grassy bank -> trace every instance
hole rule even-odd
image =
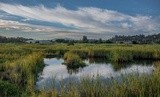
[[[27,97],[27,95],[29,95],[35,91],[35,80],[36,82],[38,72],[42,71],[43,65],[43,53],[39,52],[32,52],[34,53],[29,53],[26,55],[22,56],[20,55],[13,60],[10,60],[10,58],[6,59],[9,61],[4,61],[6,62],[2,63],[0,70],[1,70],[0,75],[1,75],[0,84],[1,96],[7,97],[9,96],[13,96],[17,97],[19,96],[23,96]],[[5,56],[10,56],[10,54],[8,55],[6,54]],[[18,52],[17,54],[19,54]],[[20,56],[22,57],[19,57]]]
[[[142,60],[146,59],[153,60],[159,60],[160,58],[160,45],[118,45],[112,44],[114,45],[100,44],[76,44],[73,46],[69,46],[65,44],[60,44],[62,45],[56,44],[54,45],[48,47],[50,48],[45,49],[46,53],[51,54],[55,54],[64,55],[65,52],[70,51],[71,51],[77,54],[82,58],[88,58],[86,57],[95,58],[105,58],[107,60],[117,62],[123,62],[137,60]]]

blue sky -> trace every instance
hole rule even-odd
[[[80,39],[84,34],[90,38],[100,38],[107,39],[112,37],[115,35],[131,35],[144,34],[144,35],[160,33],[160,0],[120,0],[122,1],[114,0],[0,0],[0,35],[10,37],[22,37],[38,39],[44,39],[65,38],[69,38]]]

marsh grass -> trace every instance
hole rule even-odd
[[[121,80],[120,82],[119,80],[112,78],[110,79],[109,84],[107,80],[105,81],[100,79],[100,77],[94,78],[95,79],[89,78],[81,78],[79,82],[75,83],[74,81],[72,84],[72,82],[66,85],[62,84],[60,90],[53,89],[53,91],[49,92],[50,91],[46,92],[42,90],[41,93],[43,94],[39,94],[39,97],[43,97],[40,95],[45,95],[45,97],[159,97],[160,95],[160,80],[159,76],[160,72],[158,67],[152,74],[148,75],[144,74],[138,75],[132,75],[132,74],[125,76],[122,75]],[[57,94],[53,96],[52,93],[56,93]],[[156,63],[159,64],[160,64],[160,63]],[[65,86],[67,87],[64,87]]]
[[[63,64],[67,65],[67,68],[72,68],[73,69],[86,66],[86,65],[79,56],[79,55],[70,51],[71,52],[67,52],[64,54],[64,58],[65,62]]]
[[[45,54],[51,55],[49,54],[64,56],[71,56],[67,58],[67,60],[74,59],[81,63],[80,59],[87,58],[102,58],[108,61],[110,61],[116,64],[115,67],[120,68],[116,65],[125,62],[130,62],[136,60],[145,60],[143,59],[152,60],[160,60],[160,45],[155,44],[153,45],[133,45],[113,44],[107,45],[109,44],[75,44],[74,45],[61,44],[43,45],[37,44],[0,44],[0,87],[1,91],[0,96],[9,97],[11,96],[16,97],[74,97],[160,97],[160,62],[155,63],[156,68],[151,75],[146,75],[140,76],[130,75],[126,77],[122,77],[121,83],[112,78],[108,85],[107,81],[102,81],[98,78],[94,79],[86,78],[81,78],[80,83],[71,83],[67,85],[61,84],[60,90],[58,90],[53,87],[52,91],[44,91],[46,90],[37,91],[35,88],[35,84],[37,77],[38,72],[42,71],[44,65],[43,60]],[[65,55],[66,52],[72,52],[72,55]]]
[[[20,91],[20,93],[23,94],[23,92],[26,92],[26,94],[29,94],[33,92],[35,88],[33,87],[35,87],[35,83],[37,76],[38,72],[40,72],[43,66],[43,54],[40,52],[36,52],[32,53],[21,58],[14,61],[8,62],[3,63],[5,64],[1,67],[1,71],[3,66],[3,70],[4,71],[2,75],[1,76],[1,80],[5,80],[15,85],[17,85]],[[8,94],[6,94],[2,96],[6,96],[9,94],[7,93]],[[6,91],[0,91],[3,93]],[[20,95],[20,94],[16,94],[19,95]]]

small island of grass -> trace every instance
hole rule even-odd
[[[77,54],[70,51],[68,53],[67,51],[64,55],[64,58],[65,62],[63,64],[67,65],[68,68],[74,68],[85,67],[86,65],[79,56],[78,54],[77,56]]]

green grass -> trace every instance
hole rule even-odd
[[[39,73],[42,69],[44,64],[43,63],[43,56],[44,56],[42,52],[30,52],[23,50],[21,52],[21,48],[18,52],[16,46],[12,51],[8,50],[8,53],[6,50],[6,53],[2,52],[3,53],[2,60],[4,60],[1,64],[0,73],[1,77],[0,81],[2,81],[1,85],[3,85],[4,84],[6,86],[4,83],[8,83],[7,85],[10,86],[14,85],[18,86],[19,91],[17,95],[14,97],[22,95],[24,92],[26,96],[34,91],[35,87],[35,80],[36,82],[38,71]],[[2,96],[12,96],[9,90],[2,89],[1,94],[2,92]],[[8,88],[11,90],[14,90],[12,89]],[[7,46],[6,49],[8,49]],[[4,88],[6,87],[1,87]],[[15,55],[17,56],[14,56]],[[6,57],[3,57],[4,56]]]
[[[61,52],[62,56],[65,52],[70,51],[71,51],[78,54],[81,58],[91,57],[98,58],[105,58],[106,60],[115,61],[121,62],[126,61],[138,60],[145,59],[155,60],[159,60],[160,56],[160,45],[116,45],[96,44],[76,44],[73,46],[69,46],[65,44],[60,44],[62,45],[56,44],[51,46],[45,51],[47,51],[53,53],[53,52],[50,51],[54,51],[54,53],[58,52]],[[49,51],[48,50],[49,48]]]
[[[76,44],[72,45],[62,44],[42,45],[38,44],[0,44],[0,90],[1,88],[0,96],[9,97],[9,96],[18,97],[18,96],[23,97],[59,97],[61,94],[61,97],[159,97],[160,95],[160,62],[157,62],[156,69],[150,76],[138,76],[130,75],[127,77],[122,76],[123,80],[121,84],[114,79],[112,79],[112,85],[108,85],[107,82],[103,82],[98,78],[95,80],[86,78],[82,78],[80,83],[72,84],[68,84],[66,88],[63,84],[59,92],[53,88],[53,90],[48,92],[44,91],[39,91],[35,90],[35,83],[37,79],[37,74],[42,71],[44,65],[43,60],[44,55],[57,55],[64,56],[67,62],[71,61],[75,61],[77,63],[81,63],[82,58],[102,58],[113,63],[118,64],[125,62],[130,62],[136,60],[160,60],[160,45],[155,44],[153,45],[134,45],[112,44],[87,44],[81,43],[83,44]]]
[[[10,96],[19,96],[20,92],[19,87],[14,84],[8,83],[10,82],[2,81],[0,79],[0,88],[1,92],[0,96],[2,97],[3,96],[7,96],[5,97]]]
[[[71,52],[66,52],[64,55],[64,62],[65,60],[64,64],[67,65],[67,68],[74,69],[81,67],[87,66],[86,65],[79,56],[79,55],[76,54],[70,51]]]

